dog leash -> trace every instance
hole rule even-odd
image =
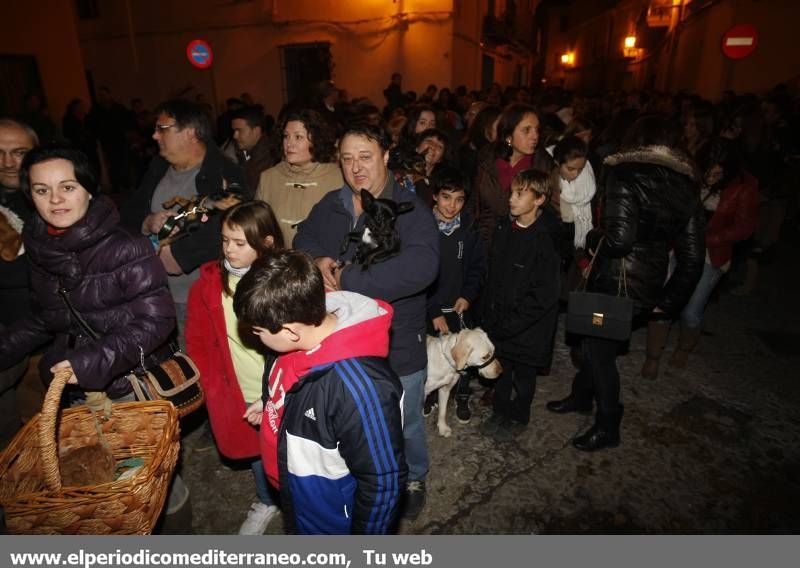
[[[460,332],[466,329],[470,329],[466,325],[464,317],[463,312],[458,312],[457,314],[460,326]],[[444,314],[452,313],[456,313],[454,307],[450,307],[448,308],[441,308],[441,312]]]

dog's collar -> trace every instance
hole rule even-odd
[[[473,366],[471,367],[478,370],[482,369],[488,366],[496,360],[496,354],[493,352],[491,357],[481,365]]]
[[[468,374],[469,369],[475,369],[479,371],[493,363],[496,359],[496,350],[493,352],[491,357],[480,365],[476,365],[468,366],[460,370],[452,363],[451,364],[450,359],[445,352],[442,339],[445,337],[440,335],[439,340],[440,349],[445,360],[459,376],[464,376]]]

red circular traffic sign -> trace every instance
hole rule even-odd
[[[187,44],[186,53],[190,63],[197,68],[201,69],[205,69],[210,67],[213,61],[213,54],[209,43],[203,40],[196,39]]]
[[[725,56],[731,59],[741,59],[746,57],[753,53],[756,48],[758,41],[758,34],[755,26],[748,24],[740,24],[732,27],[723,35],[722,42],[722,50]]]

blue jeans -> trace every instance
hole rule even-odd
[[[409,471],[408,481],[424,481],[426,477],[429,467],[425,427],[422,414],[424,399],[424,386],[427,373],[426,368],[412,374],[399,377],[404,390],[403,415],[403,431],[405,456]]]
[[[251,462],[251,468],[253,473],[256,489],[256,493],[260,502],[265,505],[273,505],[274,503],[270,496],[269,485],[261,459],[256,459]]]
[[[696,329],[702,327],[704,312],[708,301],[716,285],[723,274],[722,270],[707,263],[704,266],[702,275],[690,299],[684,308],[681,313],[681,323],[687,327]]]
[[[274,503],[270,495],[269,483],[267,479],[262,460],[259,457],[250,462],[255,484],[257,497],[262,504],[269,505],[273,505]],[[245,404],[246,408],[250,406],[252,402]]]

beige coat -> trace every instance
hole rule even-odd
[[[297,230],[297,225],[306,218],[312,208],[326,193],[342,187],[344,183],[339,165],[335,163],[323,163],[313,162],[304,166],[293,166],[282,160],[278,165],[264,171],[261,175],[255,198],[268,202],[273,209],[281,227],[286,247],[290,247]]]

